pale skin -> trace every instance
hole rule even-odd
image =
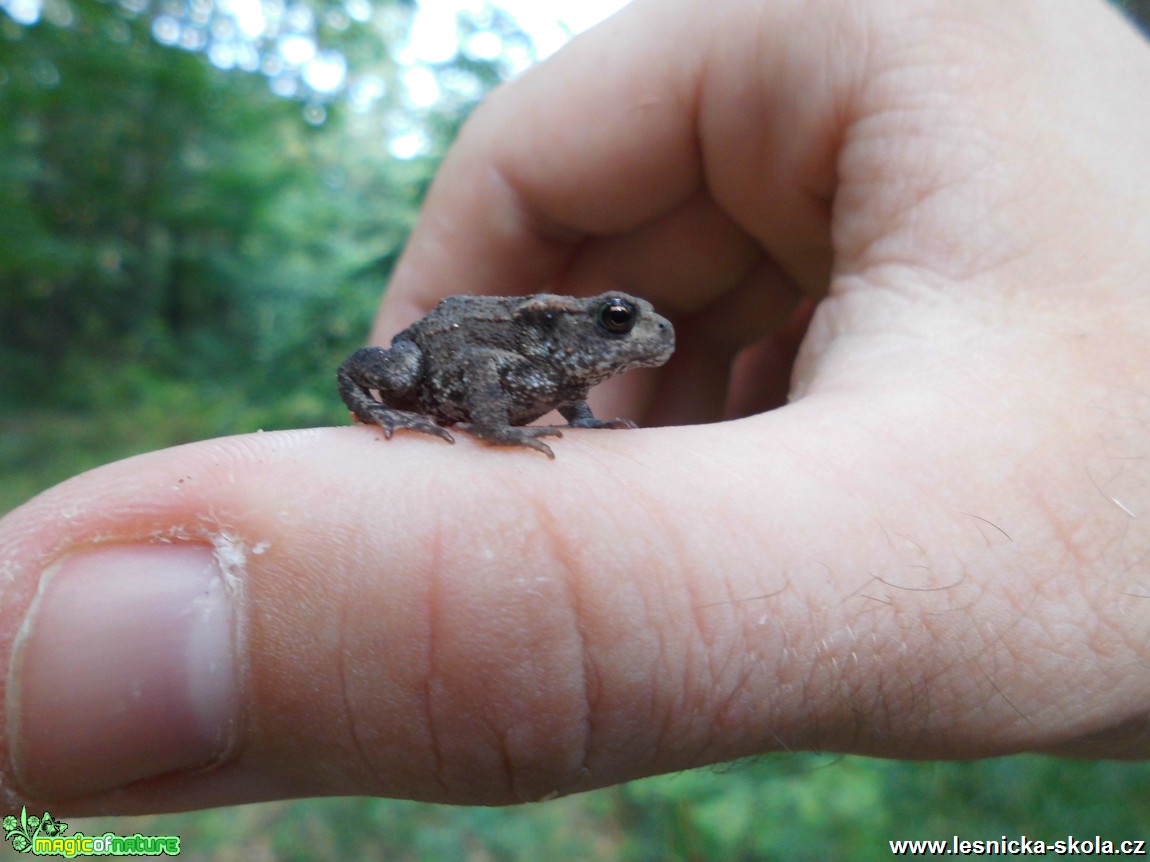
[[[1132,758],[1150,754],[1150,197],[1150,48],[1104,4],[641,0],[492,96],[472,118],[442,167],[370,338],[380,345],[451,293],[637,293],[674,321],[680,348],[667,367],[620,378],[592,393],[596,414],[638,417],[644,430],[567,432],[561,459],[399,432],[388,442],[364,425],[208,441],[108,466],[67,482],[0,522],[9,586],[0,602],[0,648],[8,651],[46,558],[95,537],[130,542],[182,525],[211,523],[267,551],[248,560],[243,739],[225,764],[71,802],[71,810],[114,812],[205,806],[318,793],[373,794],[454,802],[513,803],[778,749],[844,751],[899,758],[969,757],[1031,751]],[[32,775],[38,804],[76,795],[61,779]],[[177,498],[167,492],[174,476],[194,476]],[[9,792],[29,797],[2,765]]]

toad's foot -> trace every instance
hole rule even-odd
[[[373,424],[379,426],[383,431],[385,438],[390,439],[396,429],[407,429],[439,437],[449,443],[455,443],[454,437],[448,430],[438,425],[428,418],[414,413],[392,409],[374,402],[365,406],[362,412],[357,412],[353,414],[358,421],[365,424]]]
[[[555,458],[554,452],[548,445],[536,439],[537,437],[548,436],[562,437],[562,433],[558,428],[542,426],[484,426],[473,423],[460,423],[457,427],[467,432],[491,445],[508,446],[523,446],[541,452],[551,459]]]
[[[634,429],[638,427],[636,423],[631,420],[620,418],[605,420],[592,417],[582,417],[571,420],[565,427],[578,428],[605,429]]]

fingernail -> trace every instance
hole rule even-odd
[[[234,613],[226,580],[212,548],[204,545],[156,544],[93,547],[60,560],[43,574],[37,596],[20,631],[9,672],[8,726],[14,768],[21,789],[39,798],[56,799],[90,794],[170,772],[202,768],[221,761],[232,746],[238,726],[238,692]]]

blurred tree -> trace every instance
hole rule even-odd
[[[89,0],[75,4],[57,25],[47,21],[26,27],[4,20],[0,42],[0,144],[7,156],[0,168],[0,323],[6,333],[5,347],[34,355],[47,364],[73,350],[124,354],[157,347],[157,339],[180,338],[205,325],[239,334],[253,326],[251,300],[267,287],[272,263],[291,257],[312,229],[309,220],[335,207],[316,147],[321,135],[293,103],[276,97],[255,74],[224,73],[198,54],[160,45],[153,37],[155,21]],[[293,208],[296,219],[285,218],[284,207]]]
[[[8,162],[2,193],[6,243],[0,255],[1,315],[17,346],[46,353],[79,341],[97,347],[120,335],[143,335],[149,319],[177,334],[194,318],[222,310],[226,305],[225,285],[209,277],[222,249],[234,249],[274,185],[275,176],[257,176],[225,207],[218,195],[235,175],[236,159],[212,159],[219,142],[238,126],[262,132],[253,115],[272,112],[272,104],[255,110],[191,54],[159,51],[139,21],[121,19],[105,6],[93,6],[69,27],[40,26],[5,43],[7,80],[0,92],[0,112],[11,121],[4,130],[3,148],[18,157]],[[94,37],[114,23],[122,44],[109,51],[110,41]]]
[[[414,9],[410,0],[115,0],[0,0],[0,203],[0,361],[0,397],[24,403],[67,397],[70,384],[64,370],[135,359],[178,374],[231,380],[258,393],[271,383],[282,398],[285,375],[297,380],[329,371],[336,355],[367,329],[367,317],[407,234],[438,158],[467,112],[501,76],[498,52],[478,56],[467,48],[485,25],[499,40],[525,39],[503,13],[460,20],[456,55],[425,70],[442,82],[436,104],[416,104],[407,96],[397,55]],[[390,157],[387,144],[401,133],[417,139],[406,160]],[[71,390],[72,404],[90,404],[91,381],[83,372]]]

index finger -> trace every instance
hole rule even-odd
[[[493,93],[472,116],[439,171],[391,283],[374,332],[376,339],[386,338],[430,309],[440,298],[455,293],[502,295],[534,291],[555,280],[585,239],[626,232],[685,201],[701,184],[692,102],[699,58],[676,55],[674,64],[667,64],[666,44],[682,44],[683,15],[657,15],[666,32],[635,37],[636,24],[652,18],[630,6],[535,69]]]

